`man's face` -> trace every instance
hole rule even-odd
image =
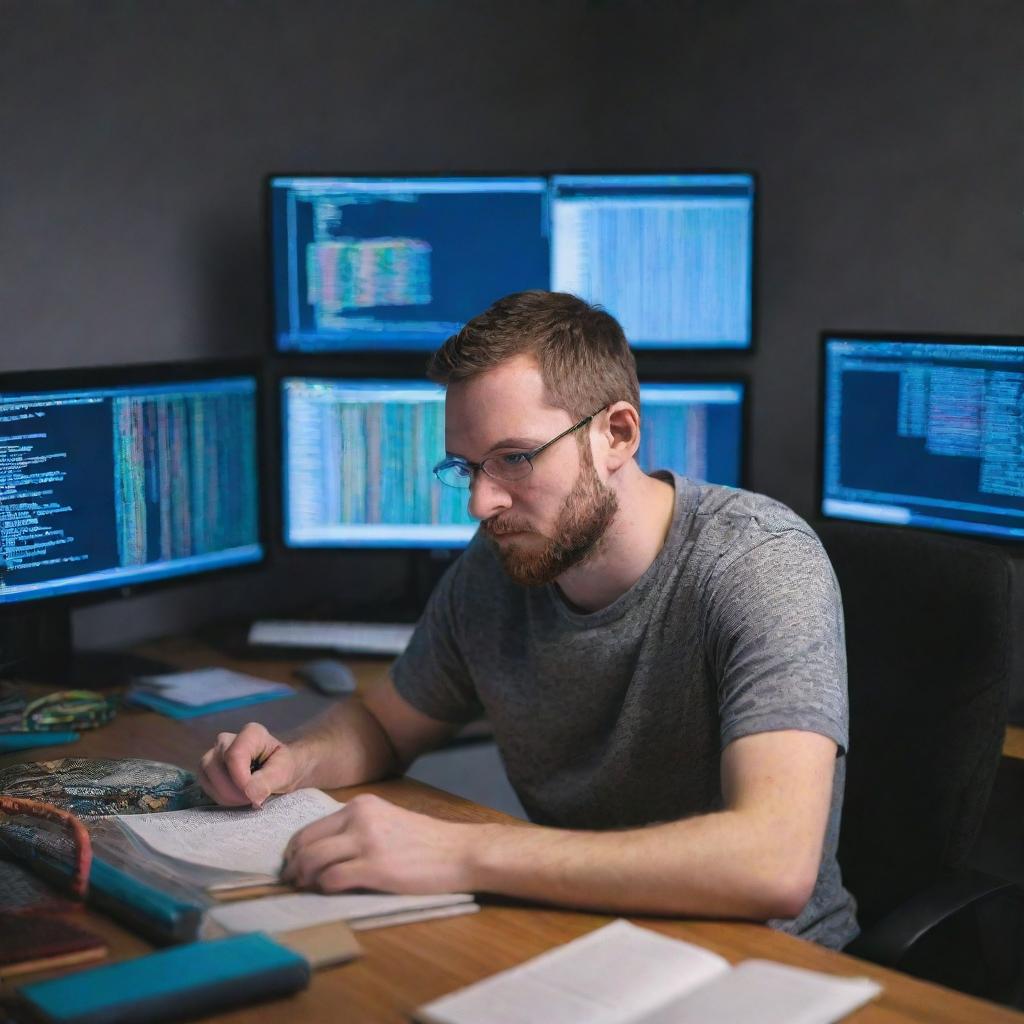
[[[512,481],[495,480],[480,471],[475,474],[470,495],[469,510],[496,546],[505,571],[523,586],[545,584],[594,555],[617,510],[616,494],[602,482],[592,457],[587,427],[582,427],[583,445],[574,434],[563,438],[537,456],[533,471],[523,479]],[[533,357],[519,356],[469,381],[449,386],[446,403],[446,444],[449,452],[479,463],[486,457],[534,449],[573,424],[567,412],[546,403],[540,371]]]

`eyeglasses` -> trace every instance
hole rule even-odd
[[[433,470],[435,476],[445,485],[456,488],[465,489],[470,487],[476,470],[480,470],[493,479],[504,481],[515,481],[525,478],[532,472],[534,459],[547,448],[590,423],[606,406],[584,418],[545,443],[529,451],[490,456],[477,463],[458,457],[449,457],[437,464]]]

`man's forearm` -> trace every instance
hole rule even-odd
[[[366,783],[397,773],[401,768],[392,745],[381,725],[357,695],[333,707],[303,728],[288,743],[300,767],[298,785],[327,789]]]
[[[726,811],[662,825],[620,832],[579,832],[533,827],[490,825],[472,827],[479,832],[471,841],[469,880],[473,889],[581,908],[616,912],[748,918],[755,920],[797,916],[811,894],[820,861],[820,845],[796,843],[794,850],[773,836],[768,823],[754,822],[738,812]]]

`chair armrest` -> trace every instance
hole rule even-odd
[[[886,966],[895,967],[917,941],[935,927],[964,908],[1003,890],[1019,888],[1016,883],[977,871],[964,869],[943,879],[903,903],[850,942],[843,950],[848,954]]]

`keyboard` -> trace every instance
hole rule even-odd
[[[248,644],[256,646],[269,646],[297,648],[321,648],[348,654],[399,655],[405,650],[415,628],[413,624],[288,620],[257,620],[252,623],[248,635]]]

